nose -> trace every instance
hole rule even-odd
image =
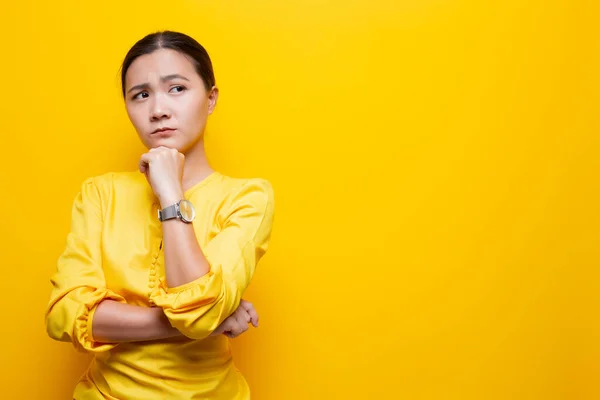
[[[163,119],[169,119],[171,116],[171,112],[162,95],[158,94],[154,98],[151,108],[150,117],[151,121],[157,121]]]

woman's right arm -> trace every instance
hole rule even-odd
[[[179,331],[173,327],[161,307],[150,308],[126,304],[110,300],[105,300],[98,305],[93,318],[93,329],[92,336],[95,341],[111,343],[153,340],[185,336]],[[258,327],[258,315],[250,302],[242,300],[240,305],[233,314],[224,321],[210,336],[216,336],[222,333],[230,338],[234,338],[244,333],[248,329],[250,322],[254,327]]]
[[[183,336],[179,331],[171,326],[168,319],[161,308],[157,307],[152,308],[125,304],[111,300],[105,300],[98,305],[95,312],[92,325],[92,336],[94,341],[100,342],[113,343],[141,341],[162,339]]]
[[[109,350],[124,341],[137,341],[158,339],[180,335],[168,322],[160,308],[151,308],[128,305],[123,297],[107,288],[102,267],[101,254],[101,240],[103,220],[101,198],[101,192],[110,190],[110,184],[102,185],[99,181],[107,176],[87,179],[83,184],[73,203],[71,219],[71,229],[67,237],[66,247],[57,262],[57,269],[51,279],[52,289],[45,317],[47,333],[52,338],[59,341],[70,342],[79,350],[97,352]],[[111,193],[102,193],[107,196]]]
[[[77,350],[97,352],[110,350],[122,342],[163,339],[182,335],[177,329],[172,327],[162,308],[128,305],[123,297],[107,288],[102,267],[100,242],[103,222],[101,198],[100,192],[110,185],[98,185],[97,181],[106,177],[90,178],[84,182],[73,203],[71,219],[71,229],[67,237],[66,247],[57,262],[57,269],[51,279],[52,289],[45,317],[47,334],[54,340],[66,342],[71,342]],[[243,332],[246,328],[237,323],[233,317],[226,321],[228,327],[225,331]]]

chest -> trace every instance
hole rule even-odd
[[[150,306],[149,300],[156,287],[158,280],[165,278],[165,270],[163,246],[163,234],[161,222],[157,219],[158,205],[149,202],[142,204],[124,202],[115,205],[105,217],[102,241],[102,262],[107,288],[123,296],[129,304]],[[196,210],[196,217],[192,224],[199,244],[202,249],[220,231],[219,210],[215,203],[190,198]]]

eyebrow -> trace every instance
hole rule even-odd
[[[189,79],[179,74],[170,74],[172,75],[167,75],[160,78],[161,82],[165,82],[170,81],[176,79],[182,79],[189,82]],[[142,89],[146,89],[150,87],[149,83],[144,83],[133,86],[126,92],[129,93],[135,90]]]

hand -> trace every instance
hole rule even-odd
[[[224,320],[222,324],[210,335],[213,336],[223,334],[230,338],[234,338],[248,330],[249,322],[255,327],[258,327],[258,315],[255,310],[253,305],[245,300],[241,300],[240,304],[236,310],[231,316]]]
[[[185,156],[174,149],[161,146],[150,150],[141,156],[139,167],[141,173],[143,173],[151,186],[154,193],[160,201],[163,208],[175,203],[182,199],[183,195],[182,182],[184,166]]]

